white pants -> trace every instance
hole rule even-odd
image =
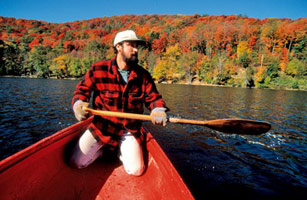
[[[120,159],[124,166],[125,171],[129,174],[136,176],[140,176],[143,172],[145,168],[143,158],[142,146],[138,143],[134,136],[129,132],[128,132],[123,135],[119,145],[120,145]],[[78,168],[85,168],[93,162],[102,155],[103,151],[102,150],[102,146],[92,135],[89,130],[86,130],[84,134],[80,137],[78,142],[74,149],[73,154],[70,161],[72,165]]]

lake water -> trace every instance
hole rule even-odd
[[[254,89],[213,87],[181,85],[158,85],[158,88],[171,111],[168,113],[172,117],[178,117],[205,120],[227,118],[242,118],[266,121],[272,124],[272,129],[267,133],[255,136],[248,135],[224,134],[205,127],[190,125],[168,124],[167,127],[155,126],[148,122],[144,123],[164,150],[197,200],[210,196],[216,199],[225,198],[248,199],[305,199],[307,194],[307,105],[307,92],[299,91],[266,90]],[[71,98],[76,85],[80,81],[63,80],[8,78],[0,78],[0,144],[1,148],[0,159],[7,157],[49,135],[77,122],[74,117],[71,107]]]

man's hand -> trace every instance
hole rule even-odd
[[[150,115],[152,119],[152,123],[156,125],[161,125],[166,126],[167,119],[166,108],[160,107],[156,108],[155,108],[152,110]]]
[[[89,105],[89,103],[81,101],[82,100],[79,100],[75,102],[73,106],[73,109],[76,119],[79,121],[85,120],[88,116],[88,112],[83,109],[84,107],[88,107]]]

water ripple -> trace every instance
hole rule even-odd
[[[306,92],[214,87],[179,85],[158,85],[158,88],[171,111],[169,113],[170,117],[205,120],[227,118],[241,118],[266,121],[272,123],[272,128],[268,133],[256,136],[248,135],[226,134],[204,127],[192,125],[167,124],[167,127],[153,126],[149,121],[144,125],[149,129],[164,150],[191,190],[196,199],[202,199],[214,194],[215,199],[234,197],[238,199],[301,199],[298,197],[307,195],[307,164],[306,115],[307,111]],[[51,134],[76,122],[71,109],[71,96],[78,81],[62,80],[24,79],[0,78],[0,105],[0,132],[1,158],[4,158]]]

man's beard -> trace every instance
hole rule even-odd
[[[127,58],[123,53],[122,55],[123,59],[126,63],[128,66],[134,65],[138,64],[138,55],[136,52],[133,56],[132,54],[130,58]]]

